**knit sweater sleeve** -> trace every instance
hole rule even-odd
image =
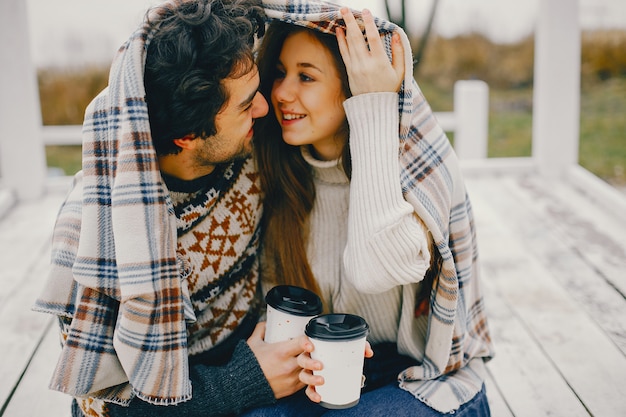
[[[352,158],[352,174],[350,186],[350,204],[348,220],[348,237],[344,255],[347,277],[359,291],[367,293],[378,293],[386,291],[395,286],[422,281],[430,262],[430,256],[426,228],[414,212],[413,208],[403,197],[400,181],[400,170],[398,160],[399,139],[398,132],[398,93],[370,93],[349,98],[344,104],[350,128],[350,147]]]
[[[156,417],[164,416],[191,417],[206,417],[238,414],[247,409],[264,405],[272,404],[276,401],[273,392],[260,367],[254,355],[245,341],[240,341],[235,350],[231,360],[228,364],[218,367],[197,364],[189,367],[193,393],[192,399],[177,405],[167,406],[160,406],[147,403],[137,398],[133,399],[128,407],[108,403],[109,412],[111,417]]]

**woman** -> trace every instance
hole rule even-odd
[[[286,284],[303,286],[319,293],[327,311],[358,314],[368,320],[374,357],[366,361],[366,387],[358,405],[351,409],[327,411],[294,397],[249,415],[366,415],[441,415],[453,412],[460,416],[490,415],[484,389],[484,360],[492,355],[477,278],[476,253],[471,212],[455,157],[447,140],[410,75],[412,71],[408,43],[401,29],[387,25],[384,44],[371,13],[363,11],[366,40],[350,10],[341,9],[341,20],[330,17],[328,22],[312,22],[322,16],[334,16],[316,9],[309,17],[301,10],[283,11],[268,28],[258,57],[262,93],[271,100],[270,116],[259,124],[255,146],[263,190],[266,233],[264,240],[265,285]],[[311,371],[322,365],[303,353],[298,362],[305,369],[299,379],[308,386],[305,393],[314,403],[321,400],[314,387],[324,382]]]

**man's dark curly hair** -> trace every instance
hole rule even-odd
[[[147,51],[144,79],[153,144],[158,155],[176,154],[181,150],[172,140],[191,134],[203,138],[216,134],[215,117],[226,103],[229,97],[222,84],[224,78],[237,78],[249,72],[254,66],[254,44],[257,37],[263,36],[265,15],[260,0],[173,0],[148,13],[147,23],[153,35]]]

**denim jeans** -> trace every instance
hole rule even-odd
[[[484,385],[480,392],[471,400],[463,405],[452,414],[442,414],[431,408],[416,398],[410,393],[399,388],[395,381],[380,388],[362,394],[359,403],[352,408],[336,410],[330,410],[310,401],[302,391],[291,396],[280,400],[274,405],[251,410],[241,416],[244,417],[378,417],[383,416],[406,417],[437,417],[449,415],[456,417],[490,417],[490,411]]]

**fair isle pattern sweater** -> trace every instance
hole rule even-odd
[[[181,266],[180,270],[189,289],[189,294],[196,320],[187,326],[190,356],[199,355],[218,345],[236,330],[247,315],[254,316],[261,306],[258,291],[258,266],[259,222],[261,211],[258,178],[252,159],[246,159],[218,168],[210,175],[211,181],[197,190],[174,188],[169,191],[178,231],[177,256]],[[229,364],[221,368],[196,365],[191,373],[194,392],[193,398],[176,406],[177,412],[186,412],[190,415],[218,415],[273,401],[273,394],[252,354],[244,343],[238,346]],[[145,416],[167,415],[173,408],[135,400],[123,402],[123,407],[104,401],[109,399],[97,394],[76,399],[84,415],[103,417],[122,415]],[[63,226],[74,222],[64,208],[55,235],[64,236],[67,229]],[[71,330],[71,319],[66,319],[63,333],[65,337]],[[75,204],[73,191],[63,207],[71,207]],[[74,191],[82,188],[78,180]],[[251,393],[243,399],[241,392]],[[194,182],[207,181],[207,176]]]
[[[196,355],[207,351],[228,337],[239,325],[245,316],[259,310],[258,283],[258,269],[259,223],[261,208],[258,178],[252,159],[237,161],[225,167],[219,167],[210,177],[218,177],[213,185],[194,192],[183,190],[169,190],[176,216],[178,236],[177,243],[177,252],[183,263],[196,321],[187,325],[189,355]]]
[[[205,366],[206,353],[214,359],[213,347],[223,348],[223,341],[233,334],[246,316],[256,322],[256,315],[261,307],[258,295],[258,250],[260,207],[258,176],[250,159],[219,167],[211,175],[191,181],[183,181],[164,175],[177,220],[178,240],[178,253],[184,261],[190,296],[197,321],[188,325],[189,351],[192,359],[205,355],[191,365],[191,379],[194,390],[192,399],[173,408],[152,405],[135,400],[127,408],[104,403],[101,416],[147,416],[154,417],[170,415],[200,415],[205,416],[229,414],[274,401],[273,393],[252,353],[244,342],[240,340],[229,362],[222,366]],[[97,403],[80,403],[86,415],[94,410]]]

